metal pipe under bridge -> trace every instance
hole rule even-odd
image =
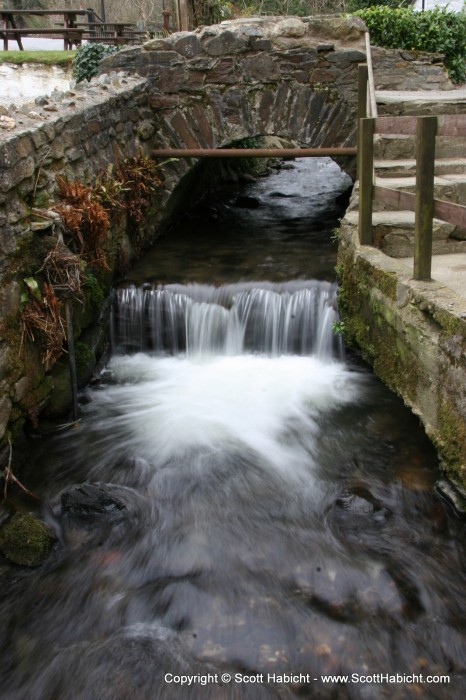
[[[152,150],[151,154],[153,158],[200,158],[204,157],[215,158],[233,158],[244,157],[267,158],[291,158],[314,157],[349,156],[357,156],[357,147],[334,147],[332,148],[292,148],[288,149],[270,148],[221,148],[217,149],[213,148],[203,149],[158,149]]]

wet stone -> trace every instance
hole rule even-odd
[[[261,203],[259,199],[249,196],[243,195],[238,197],[235,201],[235,206],[239,208],[248,209],[256,209],[260,207]]]
[[[127,509],[125,504],[117,498],[111,495],[104,486],[96,484],[85,484],[73,487],[73,488],[61,495],[61,502],[62,512],[71,514],[78,517],[116,515],[120,514]]]

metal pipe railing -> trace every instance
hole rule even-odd
[[[340,156],[355,156],[357,153],[357,147],[334,147],[328,148],[325,147],[321,148],[237,148],[175,149],[171,148],[161,149],[155,149],[151,152],[152,158],[200,158],[204,157],[217,158],[233,158],[244,157],[267,158],[290,158],[313,157]]]

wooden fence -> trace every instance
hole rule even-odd
[[[466,206],[434,198],[435,145],[437,136],[460,137],[466,136],[466,114],[431,116],[407,116],[361,117],[366,111],[367,102],[363,86],[367,80],[367,68],[363,64],[360,68],[360,98],[358,110],[358,168],[359,190],[359,238],[361,245],[373,245],[372,215],[373,201],[387,205],[394,209],[415,211],[414,257],[414,280],[431,280],[433,217],[466,229]],[[408,135],[416,137],[416,177],[415,194],[375,185],[374,168],[374,138],[375,134]]]

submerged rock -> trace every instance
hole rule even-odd
[[[54,534],[49,527],[33,515],[17,513],[0,529],[0,550],[9,561],[22,566],[37,566],[47,557],[55,543],[56,539]]]
[[[112,496],[104,486],[96,484],[85,484],[76,486],[62,494],[61,499],[62,512],[71,514],[80,517],[85,516],[118,515],[127,509],[125,504],[120,500],[114,496]]]
[[[260,208],[261,204],[260,200],[254,197],[249,196],[245,195],[240,195],[242,196],[238,196],[235,202],[235,206],[239,208],[252,209]]]
[[[452,509],[457,517],[462,519],[466,519],[466,494],[465,490],[445,477],[441,477],[435,484],[436,490],[441,497]]]

